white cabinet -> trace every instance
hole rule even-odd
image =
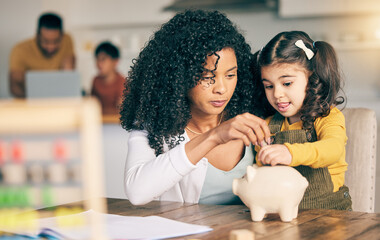
[[[317,0],[279,0],[279,15],[282,17],[311,17],[332,16],[356,14],[380,13],[380,1],[378,0]]]
[[[154,0],[78,0],[68,0],[64,1],[54,0],[43,0],[42,6],[43,10],[50,11],[54,10],[62,14],[65,19],[66,23],[69,27],[88,27],[92,28],[109,26],[111,27],[135,24],[147,23],[164,22],[172,16],[172,12],[165,12],[161,10],[172,2],[171,0],[162,0],[158,1]]]

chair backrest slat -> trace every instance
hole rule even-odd
[[[376,165],[377,130],[377,126],[376,115],[374,111],[366,108],[347,108],[342,111],[345,116],[346,128],[348,139],[346,147],[346,160],[348,164],[348,169],[345,176],[345,183],[349,188],[353,203],[353,210],[357,211],[374,213],[375,197]]]

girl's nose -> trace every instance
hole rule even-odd
[[[284,93],[281,88],[274,88],[274,97],[276,98],[280,98],[284,96]]]

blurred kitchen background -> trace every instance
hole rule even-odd
[[[345,91],[348,98],[347,107],[364,107],[372,109],[376,112],[379,127],[380,115],[380,0],[226,0],[62,0],[0,0],[0,99],[11,98],[8,83],[8,62],[11,48],[18,42],[35,36],[38,16],[43,12],[54,11],[63,17],[64,31],[69,33],[74,40],[76,55],[76,64],[81,76],[83,89],[89,93],[92,80],[96,74],[94,49],[100,41],[109,40],[121,49],[121,60],[118,66],[120,73],[126,76],[132,62],[151,35],[163,23],[169,19],[178,11],[189,8],[217,9],[226,13],[229,18],[239,26],[254,51],[258,50],[277,33],[286,30],[301,30],[309,33],[315,41],[323,40],[332,44],[337,52],[345,79]],[[123,187],[123,173],[127,147],[128,134],[117,124],[103,124],[103,138],[107,197],[125,198]],[[377,169],[375,212],[380,212],[380,165],[378,162]],[[377,159],[380,157],[380,145],[378,140]]]

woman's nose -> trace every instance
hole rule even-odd
[[[227,86],[225,82],[225,79],[221,78],[215,78],[215,82],[213,87],[213,91],[216,93],[221,94],[225,93],[227,90]]]

